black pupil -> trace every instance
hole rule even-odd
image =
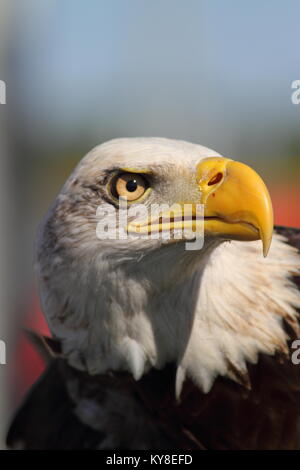
[[[130,180],[129,180],[126,185],[126,188],[128,192],[132,192],[136,191],[137,187],[137,181],[134,179]]]

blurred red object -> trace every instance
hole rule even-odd
[[[18,385],[14,387],[16,393],[14,398],[18,403],[25,393],[37,379],[43,371],[45,367],[45,363],[34,348],[28,339],[25,332],[21,331],[19,341],[17,345],[16,356],[16,375],[14,383]],[[27,328],[46,336],[51,336],[45,319],[41,311],[40,304],[37,296],[34,292],[32,296],[32,302],[28,309],[28,313],[25,315],[25,319],[23,327],[25,329]]]
[[[270,190],[272,202],[273,202],[275,220],[275,224],[279,225],[283,225],[293,227],[300,227],[300,184],[299,187],[294,186],[290,187],[280,187],[276,186]]]

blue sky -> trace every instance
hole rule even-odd
[[[298,130],[300,122],[300,107],[291,104],[291,82],[300,78],[299,22],[300,2],[295,0],[238,2],[238,0],[186,0],[63,0],[29,0],[14,8],[10,40],[12,80],[22,117],[30,133],[33,128],[38,135],[56,136],[57,140],[73,140],[80,132],[96,142],[104,138],[127,135],[162,135],[188,139],[235,152],[240,135],[246,134],[249,125],[256,140],[276,138],[274,131]]]

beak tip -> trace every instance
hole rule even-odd
[[[264,258],[266,258],[269,252],[271,244],[272,238],[272,234],[269,238],[265,239],[264,238],[262,239],[263,247],[263,254]]]

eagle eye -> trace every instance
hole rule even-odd
[[[148,182],[143,175],[134,173],[122,173],[113,178],[111,185],[111,194],[116,198],[125,198],[129,201],[134,201],[138,199],[145,193],[149,186]]]

